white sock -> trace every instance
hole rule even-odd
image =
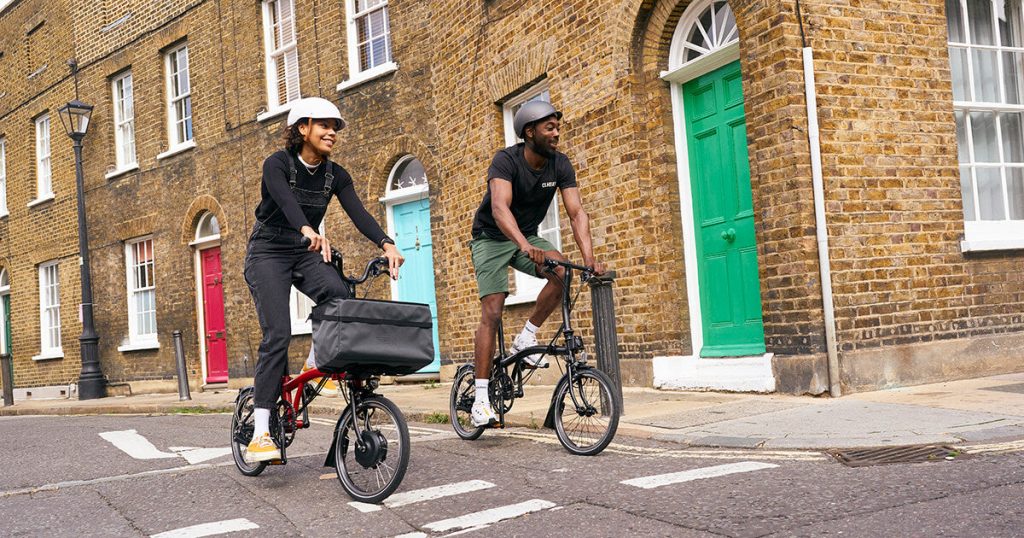
[[[475,401],[480,402],[489,402],[488,388],[489,386],[489,379],[476,379],[475,384],[476,390]]]
[[[520,336],[535,336],[536,332],[540,327],[533,325],[528,319]]]
[[[308,356],[306,360],[305,365],[307,369],[311,369],[315,367],[315,360],[314,349],[312,345],[311,345]]]
[[[269,434],[269,429],[270,409],[260,408],[254,408],[254,430],[253,437],[254,439],[265,434]]]

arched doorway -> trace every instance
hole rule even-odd
[[[10,279],[8,271],[4,268],[0,268],[0,354],[12,354],[11,337],[11,317],[10,294]],[[4,377],[9,376],[13,380],[13,361],[11,361],[11,371],[3,373]]]
[[[418,373],[436,375],[440,370],[440,359],[437,320],[437,305],[434,283],[434,269],[430,220],[430,205],[426,172],[420,160],[410,154],[399,159],[392,169],[384,197],[387,210],[388,230],[405,259],[398,281],[392,283],[392,296],[398,300],[430,304],[432,317],[435,354],[434,361]]]
[[[765,384],[774,386],[770,368],[770,357],[766,355],[761,311],[760,288],[739,53],[739,33],[732,10],[724,0],[698,0],[686,8],[677,26],[671,43],[668,70],[661,77],[671,85],[684,257],[686,269],[693,359],[748,357],[755,361],[756,374]],[[728,368],[745,363],[731,359]]]
[[[215,215],[211,212],[204,212],[199,216],[195,230],[194,240],[189,244],[195,248],[195,263],[197,279],[197,292],[198,332],[201,336],[200,341],[200,353],[203,358],[202,365],[204,384],[226,383],[228,379],[226,332],[223,292],[223,276],[221,268],[220,225]]]

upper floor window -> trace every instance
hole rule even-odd
[[[507,102],[503,108],[505,139],[508,146],[514,145],[522,141],[514,131],[513,120],[515,113],[526,103],[537,100],[551,102],[550,93],[545,82],[532,88],[518,97]],[[546,281],[514,270],[514,292],[510,294],[507,300],[507,304],[513,304],[534,301]],[[558,210],[558,195],[552,201],[543,220],[539,225],[537,235],[547,240],[561,251],[561,237]]]
[[[167,90],[166,88],[167,100],[168,138],[171,149],[185,144],[193,139],[193,132],[190,77],[188,49],[187,44],[182,44],[173,48],[166,53]]]
[[[1024,247],[1024,18],[1020,0],[946,0],[951,70],[965,230],[964,250],[988,250]]]
[[[129,71],[114,78],[112,82],[115,136],[116,169],[121,170],[136,165],[136,156],[134,122],[133,89],[133,81],[131,72]]]
[[[36,156],[37,190],[36,194],[37,200],[49,199],[53,197],[51,170],[50,141],[50,118],[48,114],[44,114],[35,120],[36,148]]]
[[[6,138],[0,138],[0,217],[4,216],[8,214],[7,199],[6,162]]]
[[[387,66],[392,63],[392,55],[390,37],[390,23],[388,13],[387,0],[347,0],[348,30],[349,65],[353,74]]]
[[[263,2],[264,37],[268,106],[271,112],[300,97],[298,56],[296,41],[293,0],[272,0]]]
[[[39,265],[39,293],[41,350],[36,359],[53,358],[63,357],[61,341],[61,323],[60,300],[59,269],[57,260]]]
[[[127,242],[126,247],[128,314],[129,335],[128,342],[129,346],[151,346],[157,343],[157,331],[154,259],[153,240],[151,236]]]

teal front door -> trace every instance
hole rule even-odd
[[[425,303],[430,306],[433,325],[434,361],[422,369],[419,373],[438,373],[440,369],[440,360],[437,321],[437,308],[434,284],[434,272],[430,223],[430,209],[428,197],[418,200],[393,206],[393,215],[396,245],[406,260],[401,268],[398,283],[398,300],[412,302]]]
[[[699,351],[700,357],[719,357],[761,354],[765,352],[758,268],[740,67],[737,61],[688,82],[682,86],[684,102],[697,257],[703,346]]]

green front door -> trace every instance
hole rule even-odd
[[[765,352],[759,280],[741,79],[740,65],[737,61],[683,84],[683,91],[693,210],[695,225],[703,343],[698,356],[713,357],[753,355]]]

